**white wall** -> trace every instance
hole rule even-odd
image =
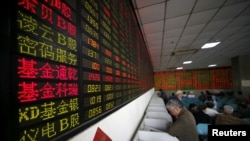
[[[71,141],[92,141],[95,135],[96,131],[98,127],[112,139],[112,141],[127,141],[131,140],[137,129],[138,125],[139,125],[141,120],[144,115],[144,113],[151,98],[154,93],[154,88],[152,88],[152,89],[142,95],[136,99],[126,105],[97,123],[75,136],[68,140]]]

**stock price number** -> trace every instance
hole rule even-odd
[[[86,107],[90,105],[94,105],[102,102],[102,95],[98,95],[96,96],[92,96],[84,99],[84,107]]]
[[[97,106],[99,107],[92,108],[87,111],[87,118],[89,119],[97,116],[101,114],[102,112],[102,106]]]
[[[87,80],[96,81],[101,81],[101,77],[100,74],[96,73],[83,72],[83,80]]]
[[[113,85],[104,85],[103,89],[104,87],[104,91],[109,91],[113,90]]]
[[[100,74],[94,73],[89,73],[88,77],[90,81],[91,80],[100,81],[101,79]]]
[[[114,99],[114,93],[110,93],[106,94],[106,95],[104,99],[106,100],[110,100]]]
[[[84,85],[84,91],[88,93],[102,92],[101,91],[101,85],[99,84],[87,84],[89,85]]]
[[[114,101],[111,102],[107,103],[106,102],[105,109],[106,111],[112,109],[113,108],[115,104],[114,105]]]

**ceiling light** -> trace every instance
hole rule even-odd
[[[191,61],[187,61],[183,62],[183,64],[189,64],[193,62]]]
[[[204,49],[215,47],[217,45],[221,43],[222,42],[210,42],[212,43],[207,43],[202,46],[201,48]]]
[[[183,67],[178,67],[175,69],[179,70],[183,69]]]
[[[212,65],[208,65],[208,67],[214,67],[218,65],[215,64],[210,64]]]

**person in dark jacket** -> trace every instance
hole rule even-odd
[[[176,117],[176,120],[172,123],[168,125],[167,132],[168,133],[173,136],[177,137],[179,140],[180,141],[199,141],[199,139],[197,131],[196,122],[194,117],[192,113],[177,100],[175,99],[171,99],[167,102],[166,107],[170,114]]]
[[[162,98],[164,102],[165,106],[168,100],[168,98],[166,92],[161,89],[159,89],[159,91],[158,96]]]
[[[198,107],[198,111],[193,114],[195,118],[196,122],[196,124],[202,123],[206,123],[210,124],[211,123],[211,119],[209,115],[205,113],[207,108],[206,104],[202,104],[204,105],[201,105]]]
[[[190,112],[194,114],[194,113],[198,112],[198,108],[197,104],[193,103],[190,103],[188,108]]]

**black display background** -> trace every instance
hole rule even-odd
[[[25,140],[28,140],[28,135],[36,136],[36,134],[26,133],[32,129],[39,129],[41,132],[45,125],[52,123],[55,124],[54,129],[57,134],[50,137],[42,136],[37,132],[37,136],[38,140],[65,140],[84,130],[95,123],[129,103],[153,87],[153,77],[152,66],[135,14],[133,10],[131,1],[123,0],[112,0],[108,1],[90,0],[75,0],[57,1],[63,3],[67,7],[71,9],[71,18],[65,17],[60,10],[50,5],[44,0],[38,1],[38,5],[43,4],[52,10],[53,14],[52,22],[47,21],[40,18],[43,13],[41,11],[42,6],[38,6],[34,9],[38,13],[33,13],[20,5],[21,0],[11,2],[5,5],[10,13],[5,17],[6,21],[2,24],[6,27],[3,31],[4,37],[2,42],[4,46],[2,50],[4,53],[1,57],[1,66],[5,66],[1,71],[2,84],[1,85],[1,108],[3,108],[3,122],[6,140],[20,140],[24,133],[27,135]],[[18,99],[18,92],[20,92],[20,82],[26,82],[28,83],[35,82],[41,87],[47,83],[53,86],[58,83],[63,83],[67,84],[78,83],[78,95],[48,99],[39,99],[35,101],[22,103]],[[54,67],[57,66],[63,66],[70,69],[73,68],[77,70],[78,80],[63,80],[56,78],[51,79],[33,78],[21,78],[19,72],[20,63],[17,60],[21,58],[37,61],[41,64],[47,63]],[[63,102],[69,103],[70,101],[77,99],[78,109],[61,115],[57,114],[52,119],[41,120],[43,117],[24,123],[19,123],[19,110],[34,107],[41,107],[45,103],[55,103],[55,109],[59,109],[58,106]],[[41,46],[34,49],[41,54],[34,56],[20,51],[20,40],[18,40],[19,35],[26,37],[37,43],[43,43],[47,45],[51,45],[53,49],[52,52],[56,53],[56,49],[63,50],[67,53],[66,60],[55,60],[42,56]],[[35,34],[20,27],[18,14],[19,10],[23,14],[38,22],[39,27],[48,27],[50,31],[54,33],[52,37],[53,41],[49,41],[42,37],[43,33]],[[79,124],[64,131],[60,131],[60,124],[64,119],[68,119],[73,116],[75,117],[79,116]],[[56,41],[58,33],[75,40],[77,44],[76,51],[66,45],[62,45]],[[68,24],[76,25],[76,34],[72,35],[65,29],[58,28],[56,23],[58,16]],[[102,113],[90,118],[86,118],[86,114],[89,109],[101,106]],[[101,86],[101,91],[89,93],[84,92],[84,86],[91,84]],[[91,73],[100,74],[100,81],[83,79],[83,73]],[[90,12],[86,12],[83,3],[88,2],[90,5],[98,15],[98,19],[94,19],[94,15]],[[100,64],[100,70],[93,70],[88,64],[84,64],[83,59]],[[82,9],[95,20],[96,25],[92,26],[82,13]],[[102,101],[99,103],[95,100],[96,103],[88,106],[89,98],[96,99],[101,96]],[[92,46],[83,40],[83,34],[93,39]],[[82,26],[82,22],[89,25],[93,32],[87,32]],[[76,55],[77,62],[72,61],[68,57],[72,55]],[[110,25],[107,27],[109,21],[101,15],[106,13],[110,19]],[[82,51],[83,47],[89,49],[89,54]],[[109,50],[112,54],[105,54],[105,49]],[[94,43],[99,44],[98,48],[93,47]],[[107,75],[110,81],[104,81]],[[40,69],[40,64],[33,67]],[[98,57],[94,58],[96,52]],[[115,74],[119,71],[120,75]],[[98,5],[98,8],[93,8]],[[52,0],[50,2],[56,2]]]

